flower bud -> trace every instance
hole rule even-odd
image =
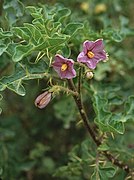
[[[93,77],[93,72],[89,71],[85,73],[87,74],[86,75],[87,79],[92,79]]]
[[[35,106],[36,106],[41,109],[47,106],[51,99],[52,95],[53,94],[47,91],[43,93],[38,96],[35,101]]]

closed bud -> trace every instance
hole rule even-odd
[[[35,106],[36,106],[41,109],[47,106],[50,101],[52,97],[52,93],[51,93],[47,91],[43,93],[38,96],[35,101]]]
[[[93,77],[93,72],[89,71],[85,73],[87,74],[86,75],[87,79],[92,79]]]

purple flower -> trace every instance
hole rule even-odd
[[[47,91],[43,93],[38,96],[35,101],[35,106],[36,106],[41,109],[47,106],[50,101],[52,97],[52,94],[49,92]]]
[[[91,69],[95,69],[98,62],[104,60],[108,59],[107,58],[107,55],[105,51],[104,50],[103,39],[99,39],[95,41],[90,41],[86,40],[83,44],[83,51],[78,55],[77,60],[77,61],[85,64]]]
[[[54,70],[56,71],[61,78],[65,78],[70,79],[74,78],[76,76],[76,72],[73,67],[74,63],[75,62],[71,59],[64,58],[64,57],[58,54],[56,55],[55,56],[55,60],[52,65],[53,65]]]

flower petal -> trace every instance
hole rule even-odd
[[[86,65],[91,69],[95,69],[98,62],[95,60],[90,60],[86,62]]]
[[[100,52],[95,54],[94,58],[91,60],[97,60],[98,62],[106,59],[107,58],[106,53],[104,50]]]
[[[85,52],[82,52],[78,55],[77,60],[79,62],[83,62],[83,63],[88,61],[90,59],[87,57],[88,56],[83,53]]]
[[[76,77],[76,71],[72,68],[74,67],[70,67],[68,70],[67,77],[67,79],[71,79],[72,77]]]
[[[93,54],[94,53],[98,52],[103,51],[104,48],[103,39],[99,39],[94,42],[94,46],[92,50]]]
[[[95,42],[91,41],[86,40],[83,44],[83,51],[86,55],[88,50],[89,52],[89,50],[93,49],[94,45],[94,43]]]
[[[52,64],[54,69],[58,74],[61,78],[65,78],[70,79],[75,77],[76,76],[76,72],[73,67],[74,63],[75,62],[71,59],[64,58],[64,57],[58,54],[55,56],[55,60]],[[64,70],[66,71],[61,71],[61,68],[63,64],[67,64],[67,69]]]
[[[83,51],[81,52],[80,53],[77,58],[77,61],[80,62],[81,62],[87,65],[90,69],[94,69],[99,61],[102,61],[107,59],[107,54],[104,50],[103,39],[99,39],[95,41],[90,41],[86,40],[83,44]],[[87,54],[89,50],[90,51],[94,54],[94,56],[90,58]]]

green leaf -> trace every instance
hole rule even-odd
[[[11,130],[8,130],[4,128],[0,128],[0,141],[7,141],[12,140],[15,136],[15,132]]]
[[[123,134],[125,130],[124,127],[124,122],[126,122],[125,118],[124,118],[123,114],[119,113],[117,114],[113,114],[111,118],[110,118],[108,123],[109,123],[110,130],[112,131],[112,130],[119,133],[119,134]]]
[[[29,41],[30,37],[31,39],[30,33],[29,33],[27,28],[25,27],[15,27],[13,28],[12,29],[13,33],[17,36],[22,38],[24,40]]]
[[[43,33],[41,34],[46,34],[47,31],[46,30],[45,23],[43,18],[37,18],[39,19],[35,19],[32,21],[33,25],[35,25],[37,29],[38,29]]]
[[[133,120],[134,122],[134,96],[129,96],[125,104],[125,109],[124,107],[125,111],[124,115],[126,120],[126,121],[131,120]]]
[[[100,172],[99,172],[102,179],[112,178],[115,174],[116,173],[116,169],[115,168],[111,166],[112,167],[101,167],[100,165]]]
[[[57,35],[59,34],[53,34],[55,35],[51,38],[48,38],[48,42],[49,46],[47,47],[49,51],[50,52],[54,54],[59,50],[63,48],[65,45],[65,44],[69,37],[65,35],[61,36]]]
[[[60,45],[66,41],[66,37],[59,37],[55,38],[53,37],[48,39],[50,47],[47,48],[49,48],[59,45]]]
[[[108,103],[107,99],[101,97],[97,94],[94,94],[94,98],[93,102],[95,113],[96,111],[96,116],[95,121],[99,127],[100,127],[102,131],[112,131],[117,132],[121,134],[125,133],[124,132],[124,119],[123,114],[118,113],[118,114],[111,113],[108,109]]]
[[[0,39],[2,39],[12,37],[12,32],[8,31],[3,31],[1,27],[0,29]]]
[[[5,52],[7,48],[7,46],[3,44],[0,44],[0,57],[3,53],[4,52]]]
[[[12,82],[10,78],[3,77],[5,78],[2,78],[1,82],[0,80],[0,91],[2,91],[6,89],[7,88],[11,90],[12,91],[13,91],[18,94],[22,96],[26,95],[25,94],[25,90],[23,86],[22,85],[22,80],[21,79],[13,81]],[[8,84],[5,83],[6,81],[7,83]]]
[[[22,84],[24,80],[37,79],[44,78],[42,77],[47,76],[47,73],[45,73],[46,69],[46,63],[43,61],[39,61],[38,63],[32,64],[34,63],[25,62],[16,64],[15,73],[10,76],[4,77],[1,79],[0,80],[0,91],[2,91],[6,89],[7,88],[22,96],[24,96],[26,92]]]
[[[104,98],[95,93],[93,97],[94,97],[93,102],[93,104],[96,115],[95,121],[98,125],[103,131],[108,130],[109,130],[109,128],[108,123],[111,117],[112,117],[112,113],[108,111],[107,106],[108,106],[108,102],[107,99]]]
[[[106,28],[108,29],[101,30],[103,31],[101,32],[103,37],[116,42],[121,42],[124,38],[125,37],[123,33],[119,30],[114,29],[116,30],[114,30],[110,28]]]
[[[32,160],[39,158],[41,158],[44,154],[46,152],[50,150],[50,147],[48,146],[46,146],[41,143],[37,143],[35,146],[35,147],[30,153],[30,159],[34,159]]]
[[[27,6],[26,8],[29,13],[34,17],[32,18],[41,18],[42,16],[42,8],[37,8],[33,6]]]
[[[119,89],[116,87],[111,88],[113,87],[106,88],[101,90],[101,85],[99,88],[99,85],[93,85],[89,88],[88,84],[85,86],[87,90],[92,92],[93,95],[92,96],[93,106],[96,116],[94,120],[95,122],[102,131],[111,132],[116,132],[120,134],[123,134],[124,132],[124,122],[126,122],[125,118],[123,114],[124,113],[114,113],[110,111],[110,106],[111,106],[110,102],[110,98],[115,98],[116,100],[115,96],[119,97],[118,96],[115,92]],[[111,105],[113,105],[116,103],[114,102],[115,103]],[[120,106],[120,103],[119,104]]]
[[[91,147],[92,142],[88,139],[87,139],[82,142],[80,148],[81,146],[81,157],[82,161],[86,162],[90,162],[88,161],[92,162],[93,161],[95,157],[94,158],[94,153],[97,153],[93,151],[93,152],[91,152],[92,150],[88,147]]]
[[[25,57],[29,55],[34,49],[34,47],[32,44],[24,45],[20,45],[22,44],[18,45],[17,45],[14,50],[14,53],[12,59],[14,62],[17,62],[21,60]]]
[[[82,29],[84,27],[82,23],[69,23],[65,28],[63,32],[65,34],[72,36],[80,29]]]
[[[91,180],[101,180],[108,179],[114,177],[115,173],[116,173],[116,169],[113,167],[111,166],[107,167],[109,166],[105,167],[104,167],[100,165],[97,166],[97,164],[95,168],[94,167],[94,172],[91,177]]]
[[[64,57],[69,58],[71,54],[71,50],[68,45],[65,44],[61,50]]]
[[[41,33],[36,27],[36,26],[33,25],[28,23],[24,23],[24,25],[29,31],[31,39],[35,39],[33,40],[37,43],[35,45],[39,43],[40,39],[42,38],[42,34]]]
[[[70,10],[66,8],[62,8],[61,10],[58,10],[54,16],[54,21],[58,22],[57,21],[63,22],[64,19],[71,14],[71,11]]]
[[[121,25],[121,27],[127,26],[129,23],[129,19],[124,16],[120,15],[119,18]]]
[[[4,1],[3,6],[4,11],[6,12],[6,16],[8,20],[8,22],[10,25],[11,26],[17,22],[18,18],[21,18],[23,16],[24,12],[24,7],[22,3],[20,2],[22,1],[17,0],[14,0],[10,1]]]
[[[98,148],[99,151],[105,151],[109,150],[109,146],[108,145],[104,143],[105,144],[101,144]]]
[[[114,32],[112,38],[115,42],[121,42],[123,40],[124,36],[122,36],[120,32]]]
[[[58,101],[54,106],[55,114],[58,119],[62,120],[64,124],[64,128],[68,128],[70,127],[70,123],[76,119],[73,118],[75,113],[75,109],[73,108],[74,104],[69,97],[66,98],[62,98],[62,100]],[[66,112],[65,110],[66,108]]]

